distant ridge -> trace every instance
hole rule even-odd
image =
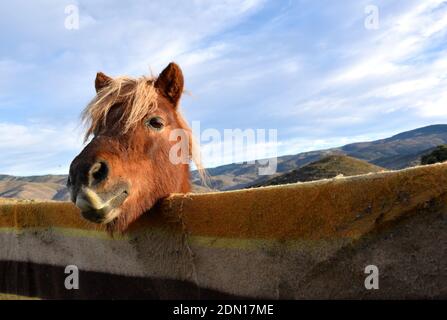
[[[379,140],[370,142],[353,143],[340,148],[341,151],[348,155],[380,165],[387,162],[387,168],[392,169],[398,169],[408,167],[410,163],[390,161],[394,158],[400,158],[403,156],[418,156],[422,153],[447,142],[447,125],[434,125],[421,128],[397,134],[389,138]]]
[[[47,183],[48,182],[63,184],[65,184],[66,183],[67,175],[51,175],[29,176],[23,176],[1,175],[0,173],[0,181],[12,181],[31,182],[38,183],[43,182]]]
[[[48,200],[68,200],[68,194],[65,190],[67,175],[49,175],[37,176],[19,177],[8,175],[0,175],[0,197],[7,198],[29,199]]]
[[[385,171],[385,169],[369,163],[365,161],[342,155],[332,155],[304,166],[298,169],[296,169],[260,183],[255,183],[249,187],[257,187],[275,185],[312,181],[332,178],[340,175],[347,176],[351,176]]]

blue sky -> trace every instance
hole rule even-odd
[[[0,173],[20,175],[56,173],[66,173],[71,160],[82,148],[82,128],[78,115],[94,94],[93,81],[97,70],[114,76],[126,74],[133,76],[160,72],[169,61],[177,61],[184,70],[187,90],[192,93],[182,99],[182,109],[188,121],[200,121],[202,128],[229,129],[233,128],[278,129],[278,154],[290,154],[342,145],[351,142],[381,138],[403,131],[435,123],[447,123],[447,1],[437,0],[412,1],[350,1],[268,1],[264,0],[190,1],[55,1],[5,1],[0,6],[0,33],[2,41],[0,49]],[[79,30],[67,30],[64,25],[66,17],[65,8],[72,3],[79,7]],[[365,29],[365,8],[374,4],[379,10],[379,29]],[[205,159],[205,165],[214,166],[228,161],[224,159]]]

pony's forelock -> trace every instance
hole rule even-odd
[[[85,142],[92,135],[98,134],[105,126],[108,115],[114,105],[120,102],[122,113],[121,120],[124,121],[122,127],[122,133],[126,133],[142,121],[147,114],[157,108],[157,92],[154,83],[154,78],[143,77],[136,79],[125,77],[116,77],[107,86],[100,90],[90,103],[86,107],[82,113],[82,120],[87,128],[85,136]]]

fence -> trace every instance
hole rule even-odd
[[[190,299],[217,298],[327,299],[340,298],[447,298],[447,163],[390,172],[312,182],[217,193],[173,195],[138,220],[126,234],[112,238],[100,228],[81,219],[78,211],[71,203],[51,202],[16,203],[6,202],[0,205],[0,298],[109,298]],[[75,266],[79,271],[79,289],[67,289],[67,266]],[[369,265],[377,267],[379,289],[364,287]]]

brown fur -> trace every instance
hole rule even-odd
[[[179,67],[172,62],[160,75],[158,79],[144,77],[137,79],[122,77],[113,79],[99,72],[95,82],[97,95],[83,112],[83,119],[88,125],[86,140],[91,134],[94,138],[73,161],[70,170],[70,178],[72,182],[72,194],[76,194],[83,185],[88,184],[87,172],[93,163],[104,160],[108,163],[109,171],[107,179],[96,186],[94,191],[100,194],[113,193],[115,186],[124,182],[130,186],[129,196],[120,206],[121,214],[106,227],[111,231],[123,231],[142,214],[150,209],[158,200],[172,193],[185,193],[191,190],[189,164],[173,164],[169,159],[169,151],[176,141],[169,141],[169,133],[175,129],[184,129],[189,138],[189,156],[194,158],[197,168],[202,169],[194,147],[190,129],[178,110],[178,105],[183,89],[183,76]],[[145,121],[154,116],[161,116],[165,121],[165,128],[159,132],[152,130],[145,125]]]

